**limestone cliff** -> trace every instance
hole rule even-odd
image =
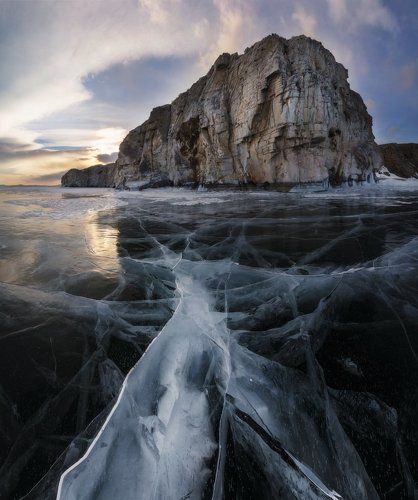
[[[321,182],[339,183],[345,180],[351,181],[372,179],[372,172],[380,167],[381,161],[372,131],[372,120],[360,96],[349,88],[347,71],[321,43],[304,36],[295,37],[287,40],[277,35],[270,35],[246,50],[244,54],[221,54],[207,75],[198,80],[189,90],[180,95],[169,105],[155,108],[147,121],[129,133],[121,144],[118,158],[106,181],[106,185],[118,187],[133,185],[140,187],[166,185],[191,185],[286,184]]]
[[[392,173],[400,177],[407,178],[414,177],[418,178],[418,144],[410,143],[399,144],[393,143],[388,144],[379,145],[383,158],[383,162],[386,168]]]
[[[100,164],[89,167],[85,169],[72,169],[63,175],[61,181],[61,185],[68,187],[113,187],[116,169],[114,163],[104,165]]]

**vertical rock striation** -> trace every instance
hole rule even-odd
[[[383,162],[386,168],[392,173],[400,177],[407,178],[414,177],[418,178],[418,144],[410,143],[396,144],[398,143],[391,143],[389,144],[384,144],[379,146],[383,158]]]
[[[360,96],[349,88],[347,71],[321,43],[304,36],[295,37],[288,40],[273,34],[245,50],[244,54],[221,54],[208,73],[168,105],[155,108],[147,121],[130,132],[121,144],[118,158],[107,181],[109,186],[120,187],[134,185],[138,187],[193,184],[213,185],[270,184],[276,185],[321,182],[339,183],[372,179],[373,170],[380,168],[381,160],[372,131],[372,120]]]

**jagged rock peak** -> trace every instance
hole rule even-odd
[[[350,182],[372,179],[373,172],[381,167],[381,159],[372,131],[372,120],[360,96],[349,88],[347,71],[321,43],[306,36],[297,36],[288,40],[272,33],[244,51],[242,55],[225,53],[220,55],[207,73],[170,104],[153,109],[148,120],[128,134],[121,144],[118,158],[107,179],[110,186],[212,185],[234,185],[249,184],[290,185],[315,182],[331,183]]]

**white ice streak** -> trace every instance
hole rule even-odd
[[[335,491],[328,488],[311,469],[298,460],[286,449],[286,453],[291,457],[298,467],[309,480],[322,492],[329,498],[332,500],[338,500],[342,499],[341,495],[340,495]]]
[[[200,498],[209,474],[208,464],[217,451],[217,442],[211,422],[209,391],[214,390],[222,394],[225,389],[222,385],[228,367],[227,332],[223,313],[214,312],[208,291],[192,276],[185,272],[181,263],[176,268],[177,289],[180,295],[180,301],[172,317],[125,380],[117,402],[99,433],[82,459],[67,470],[61,477],[57,498],[66,500],[80,498],[111,499],[118,498],[123,490],[123,499]]]

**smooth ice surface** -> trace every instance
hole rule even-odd
[[[390,180],[378,185],[316,193],[161,190],[134,192],[58,189],[0,189],[0,416],[1,442],[0,497],[38,499],[218,499],[225,498],[336,499],[412,498],[416,491],[417,450],[418,304],[418,192],[416,184]]]

